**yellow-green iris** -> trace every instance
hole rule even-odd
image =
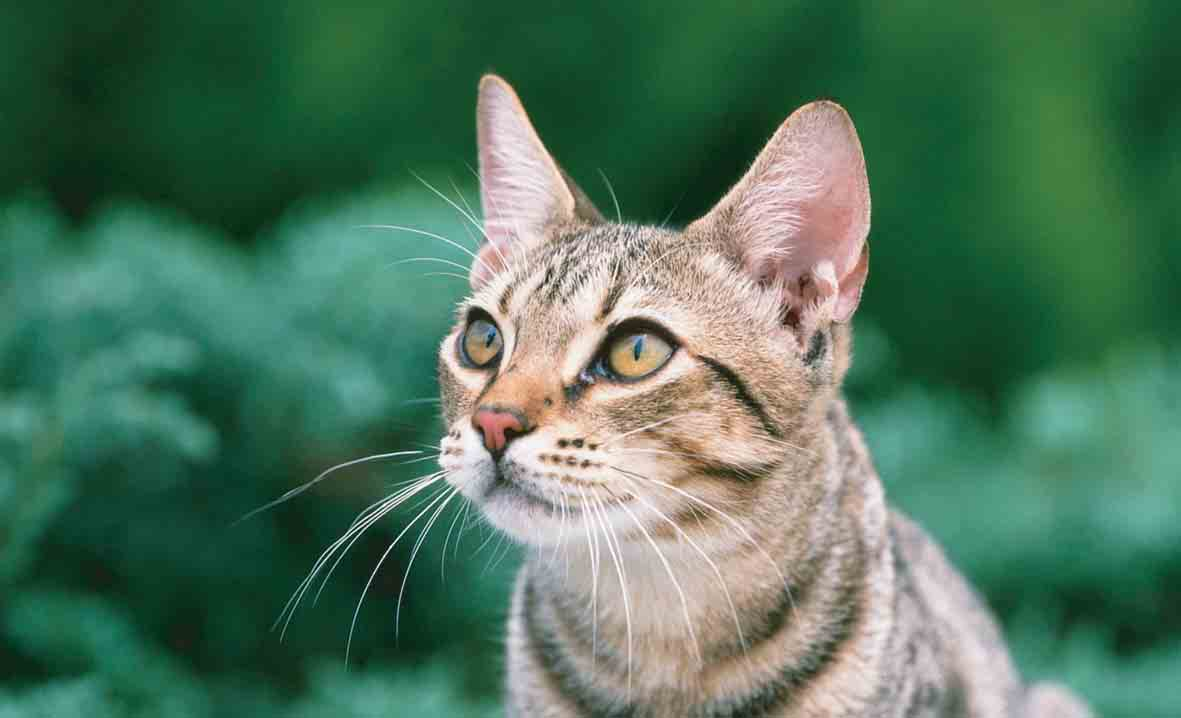
[[[656,334],[645,332],[638,332],[619,337],[610,344],[606,358],[608,369],[615,375],[624,379],[638,379],[648,375],[661,368],[673,353],[673,346]]]
[[[493,323],[484,319],[475,319],[469,323],[462,338],[462,344],[463,354],[472,365],[478,368],[485,368],[498,358],[503,347],[503,338],[497,326]]]

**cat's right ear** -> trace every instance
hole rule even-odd
[[[477,108],[480,189],[485,233],[487,240],[470,272],[472,288],[478,288],[500,270],[526,246],[540,239],[549,227],[578,220],[591,223],[601,221],[602,217],[582,191],[571,181],[546,149],[532,125],[516,93],[507,82],[495,75],[485,75],[480,81]]]

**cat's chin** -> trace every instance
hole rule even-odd
[[[577,510],[567,505],[565,513],[560,505],[530,487],[498,475],[488,486],[478,501],[479,507],[489,522],[495,527],[521,543],[533,545],[551,545],[561,540],[564,524],[577,517]]]

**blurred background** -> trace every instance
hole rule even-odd
[[[857,323],[857,355],[848,390],[891,497],[937,536],[998,612],[1024,674],[1064,679],[1109,716],[1181,716],[1181,42],[1181,4],[1163,1],[981,4],[758,2],[698,9],[633,3],[558,12],[549,3],[41,2],[0,5],[0,501],[0,716],[497,716],[507,587],[519,555],[495,534],[448,511],[425,541],[408,579],[396,638],[394,608],[411,560],[411,541],[389,554],[362,607],[347,664],[344,647],[355,605],[382,551],[414,515],[409,507],[372,527],[340,564],[314,607],[308,595],[282,640],[269,628],[314,562],[365,506],[432,465],[395,460],[347,468],[287,504],[234,526],[236,518],[335,464],[374,453],[422,449],[438,440],[433,352],[466,285],[411,257],[464,258],[427,237],[357,228],[368,223],[403,224],[468,242],[471,228],[415,174],[459,204],[476,202],[473,106],[478,75],[494,69],[515,84],[548,146],[604,209],[612,204],[599,172],[610,178],[626,218],[683,225],[702,213],[737,178],[787,113],[814,97],[835,97],[851,110],[865,147],[874,199],[873,269]]]

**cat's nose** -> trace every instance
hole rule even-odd
[[[529,431],[528,423],[524,416],[516,410],[498,407],[480,407],[472,417],[472,426],[481,433],[486,447],[494,457],[498,457],[513,439],[524,434]]]

